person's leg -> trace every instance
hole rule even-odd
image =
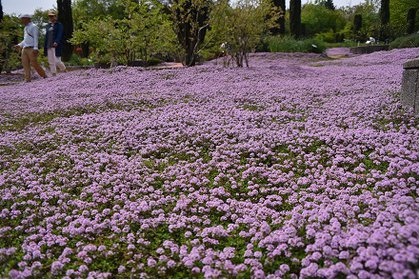
[[[30,59],[28,54],[27,49],[22,49],[21,55],[21,59],[22,65],[24,69],[24,75],[25,81],[30,82],[31,80],[31,74],[30,63]]]
[[[43,68],[38,64],[37,57],[34,56],[34,52],[33,49],[28,49],[30,50],[30,54],[29,55],[32,67],[34,68],[41,77],[45,78],[47,77],[45,72]]]
[[[55,49],[53,48],[48,48],[47,52],[48,60],[49,65],[51,73],[54,75],[55,75],[57,71],[56,66],[57,61],[56,60],[55,53]]]
[[[60,71],[64,72],[66,69],[66,68],[65,64],[61,61],[61,57],[56,57],[56,63],[57,67],[61,70]]]

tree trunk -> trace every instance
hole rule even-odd
[[[290,0],[290,29],[291,33],[295,38],[299,38],[301,35],[301,0]]]
[[[63,25],[63,50],[62,55],[63,61],[67,61],[70,59],[73,52],[73,46],[67,41],[72,37],[73,31],[73,20],[72,13],[71,0],[57,0],[58,16],[58,21],[60,21]]]

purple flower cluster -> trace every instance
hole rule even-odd
[[[339,60],[327,61],[310,54],[255,54],[249,69],[229,69],[210,63],[192,68],[151,71],[122,67],[109,70],[91,70],[67,73],[55,78],[0,88],[0,277],[13,278],[48,277],[78,278],[149,277],[192,277],[313,278],[417,278],[419,259],[419,124],[417,116],[400,107],[398,97],[401,83],[402,63],[419,55],[418,48],[376,53]]]

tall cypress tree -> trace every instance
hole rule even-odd
[[[274,35],[280,34],[284,34],[285,32],[285,17],[286,5],[286,1],[284,0],[273,0],[273,4],[281,10],[280,16],[277,21],[278,27],[273,28],[271,31]]]
[[[335,10],[335,6],[334,5],[333,0],[316,0],[315,3],[316,4],[324,7],[331,10]]]
[[[408,10],[407,17],[407,34],[411,34],[415,32],[415,28],[416,14],[416,9],[412,8]]]
[[[390,19],[390,12],[389,1],[391,0],[381,0],[380,15],[381,24],[380,33],[380,40],[383,41],[387,40],[388,38],[388,27]]]
[[[63,50],[62,57],[64,61],[68,61],[70,58],[73,52],[73,46],[67,41],[72,37],[73,31],[73,20],[72,13],[71,0],[57,0],[58,16],[58,20],[62,23],[64,28],[63,33]]]
[[[326,0],[324,4],[325,7],[331,10],[335,10],[335,6],[334,5],[333,0]]]
[[[361,30],[362,26],[362,15],[360,14],[355,14],[354,19],[354,32],[359,32]]]
[[[297,38],[299,38],[301,34],[301,0],[290,0],[290,28],[291,34]]]
[[[2,5],[1,0],[0,1],[0,23],[3,19],[4,13],[3,14],[3,9]]]

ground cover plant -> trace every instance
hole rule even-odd
[[[419,136],[418,117],[400,107],[398,99],[400,88],[403,62],[418,56],[418,48],[381,52],[339,60],[322,60],[319,54],[256,54],[250,57],[250,68],[227,68],[211,63],[192,68],[152,71],[121,67],[110,70],[90,70],[66,73],[49,79],[0,87],[0,277],[11,278],[83,277],[98,278],[293,278],[417,278],[419,251],[418,231]]]

